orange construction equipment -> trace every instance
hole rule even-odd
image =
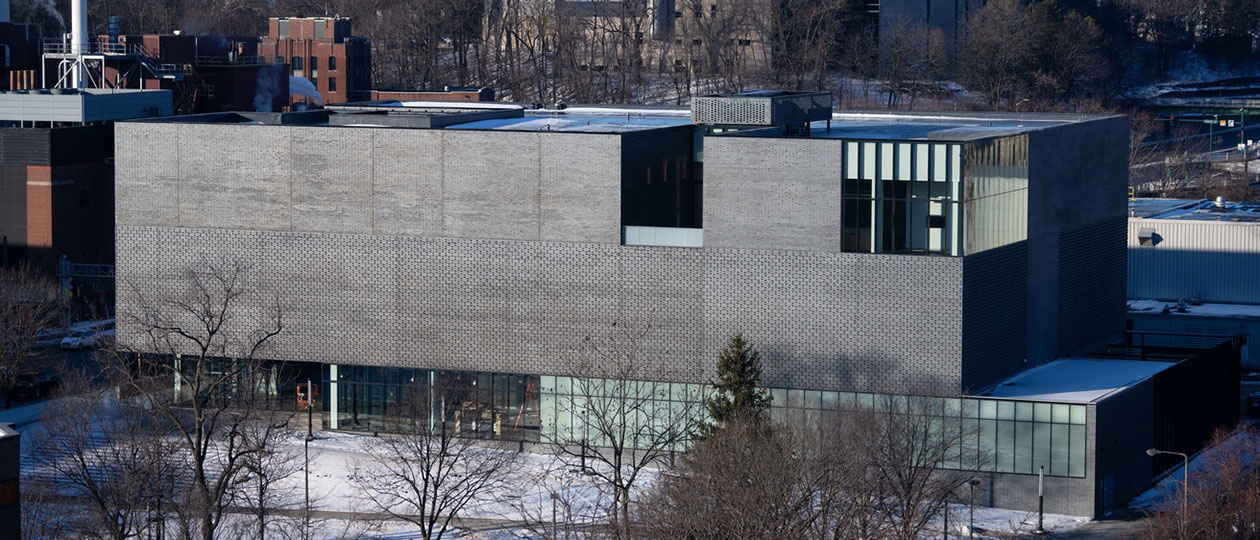
[[[296,384],[296,400],[297,410],[307,410],[314,402],[318,402],[319,394],[319,386],[311,386],[311,392],[312,396],[307,396],[307,384]]]

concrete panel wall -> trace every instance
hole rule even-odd
[[[137,332],[124,315],[140,307],[138,293],[157,294],[178,288],[180,269],[203,261],[242,259],[255,263],[253,278],[260,287],[276,293],[286,312],[287,330],[267,356],[289,360],[547,374],[567,373],[566,354],[589,336],[603,335],[614,324],[651,325],[643,356],[662,378],[706,383],[711,377],[718,349],[739,328],[763,351],[764,382],[770,386],[835,390],[899,392],[929,384],[942,389],[959,388],[961,343],[961,258],[620,246],[600,244],[423,238],[416,237],[133,227],[118,227],[119,334],[124,341]],[[250,314],[262,313],[264,296],[247,306]]]
[[[142,122],[117,125],[119,224],[277,231],[420,235],[438,237],[620,243],[620,135],[384,129],[333,127],[184,124]]]
[[[841,246],[841,183],[843,172],[842,142],[838,140],[813,140],[746,137],[709,137],[704,140],[704,196],[703,221],[706,232],[706,245],[719,248],[736,248],[838,252]]]
[[[1260,264],[1260,225],[1252,223],[1237,223],[1160,219],[1128,219],[1128,297],[1135,299],[1187,300],[1196,296],[1207,302],[1260,303],[1260,287],[1256,286],[1256,269]],[[1154,229],[1158,241],[1152,246],[1142,246],[1137,236],[1142,228]]]

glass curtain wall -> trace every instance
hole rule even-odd
[[[327,391],[322,408],[328,416],[324,426],[330,429],[355,431],[388,432],[399,422],[419,417],[437,421],[443,416],[456,433],[473,437],[538,440],[539,422],[539,378],[531,375],[483,372],[450,371],[368,366],[326,365],[323,378]]]
[[[959,228],[961,165],[961,147],[957,144],[894,142],[850,142],[845,143],[845,164],[842,185],[842,221],[841,250],[847,252],[960,255]]]
[[[1028,139],[1027,134],[968,143],[965,147],[966,179],[964,185],[964,245],[966,254],[976,253],[1027,239],[1029,183],[1028,178]]]
[[[541,425],[542,440],[569,443],[584,441],[593,446],[606,446],[608,441],[601,439],[602,430],[590,428],[601,417],[626,416],[632,423],[627,432],[647,437],[684,424],[690,426],[703,420],[705,408],[701,405],[709,396],[710,386],[699,384],[580,378],[557,376],[542,376]]]
[[[464,436],[533,441],[588,441],[593,447],[602,444],[597,434],[591,434],[584,411],[630,401],[626,416],[636,423],[652,422],[654,418],[678,418],[678,411],[686,411],[696,423],[704,418],[703,402],[712,390],[708,385],[641,381],[622,381],[482,372],[467,372],[367,366],[329,365],[295,362],[268,362],[251,377],[241,372],[239,384],[231,386],[237,393],[253,385],[256,395],[267,396],[278,410],[296,410],[305,398],[305,381],[311,378],[314,403],[325,415],[324,428],[387,433],[401,420],[422,417],[436,422],[444,411],[448,424]],[[1080,478],[1086,476],[1087,405],[978,398],[928,398],[867,393],[771,388],[771,417],[778,423],[805,428],[820,426],[825,415],[853,411],[889,412],[890,403],[918,403],[915,407],[893,407],[893,413],[927,414],[945,421],[960,422],[969,439],[961,444],[956,465],[991,472],[1034,475],[1043,464],[1047,475]],[[224,359],[204,365],[211,375],[237,371],[235,360]],[[194,363],[176,359],[179,368],[189,375]]]
[[[1086,405],[973,398],[917,398],[929,400],[930,405],[897,408],[902,411],[920,412],[961,423],[964,432],[972,441],[964,441],[958,450],[959,464],[974,465],[981,471],[1020,474],[1036,474],[1043,464],[1048,476],[1084,478],[1086,470]],[[771,413],[774,420],[787,425],[816,426],[824,414],[860,410],[885,412],[891,399],[914,400],[914,397],[876,394],[783,389],[771,389]]]

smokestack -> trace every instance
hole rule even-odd
[[[72,52],[80,55],[89,53],[86,0],[71,0],[71,17],[72,21],[71,42]],[[86,75],[81,56],[76,61],[72,75],[71,86],[77,89],[83,89],[86,83]]]

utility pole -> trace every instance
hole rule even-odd
[[[1213,121],[1209,125],[1209,133],[1208,146],[1207,151],[1210,152],[1213,150],[1214,134],[1214,129],[1216,124],[1219,120],[1219,115],[1213,115]]]

